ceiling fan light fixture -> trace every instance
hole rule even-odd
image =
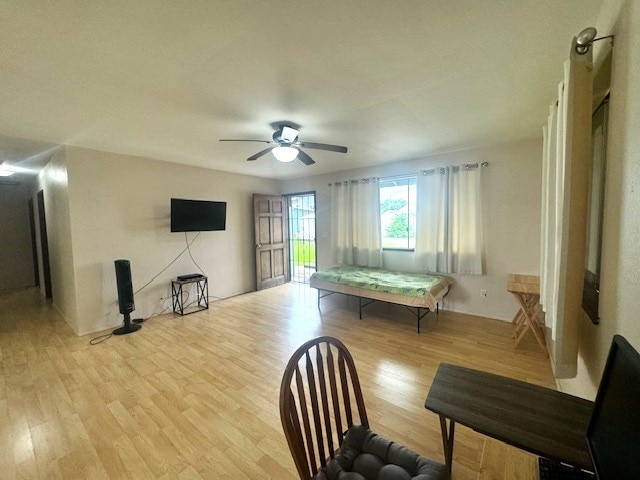
[[[285,146],[279,146],[272,149],[273,154],[278,161],[286,163],[291,162],[297,157],[298,153],[298,149],[293,147]]]

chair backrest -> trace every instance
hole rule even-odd
[[[335,454],[342,442],[345,433],[353,424],[359,424],[369,427],[363,398],[353,358],[343,343],[335,338],[324,336],[306,342],[292,356],[284,372],[280,393],[280,413],[284,431],[297,469],[301,479],[308,479],[314,476]]]

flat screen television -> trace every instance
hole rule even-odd
[[[171,198],[171,232],[217,231],[225,230],[226,226],[226,202],[179,199]]]
[[[621,336],[615,334],[609,353],[594,405],[594,409],[587,430],[587,444],[594,466],[596,475],[599,480],[611,480],[640,478],[640,354]]]

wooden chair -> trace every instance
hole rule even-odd
[[[412,478],[420,475],[421,479],[448,479],[449,475],[445,465],[424,458],[402,446],[378,436],[370,430],[363,397],[354,361],[344,344],[335,338],[324,336],[305,342],[292,356],[284,372],[280,393],[280,414],[285,435],[299,475],[301,479],[334,479],[343,471],[355,472],[361,475],[349,478],[377,478],[381,480],[395,478]]]

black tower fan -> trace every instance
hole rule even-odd
[[[119,307],[120,313],[124,315],[124,326],[116,329],[113,332],[114,335],[121,335],[131,333],[140,329],[141,325],[131,323],[130,313],[135,310],[134,297],[130,265],[129,260],[115,260],[115,267]]]

